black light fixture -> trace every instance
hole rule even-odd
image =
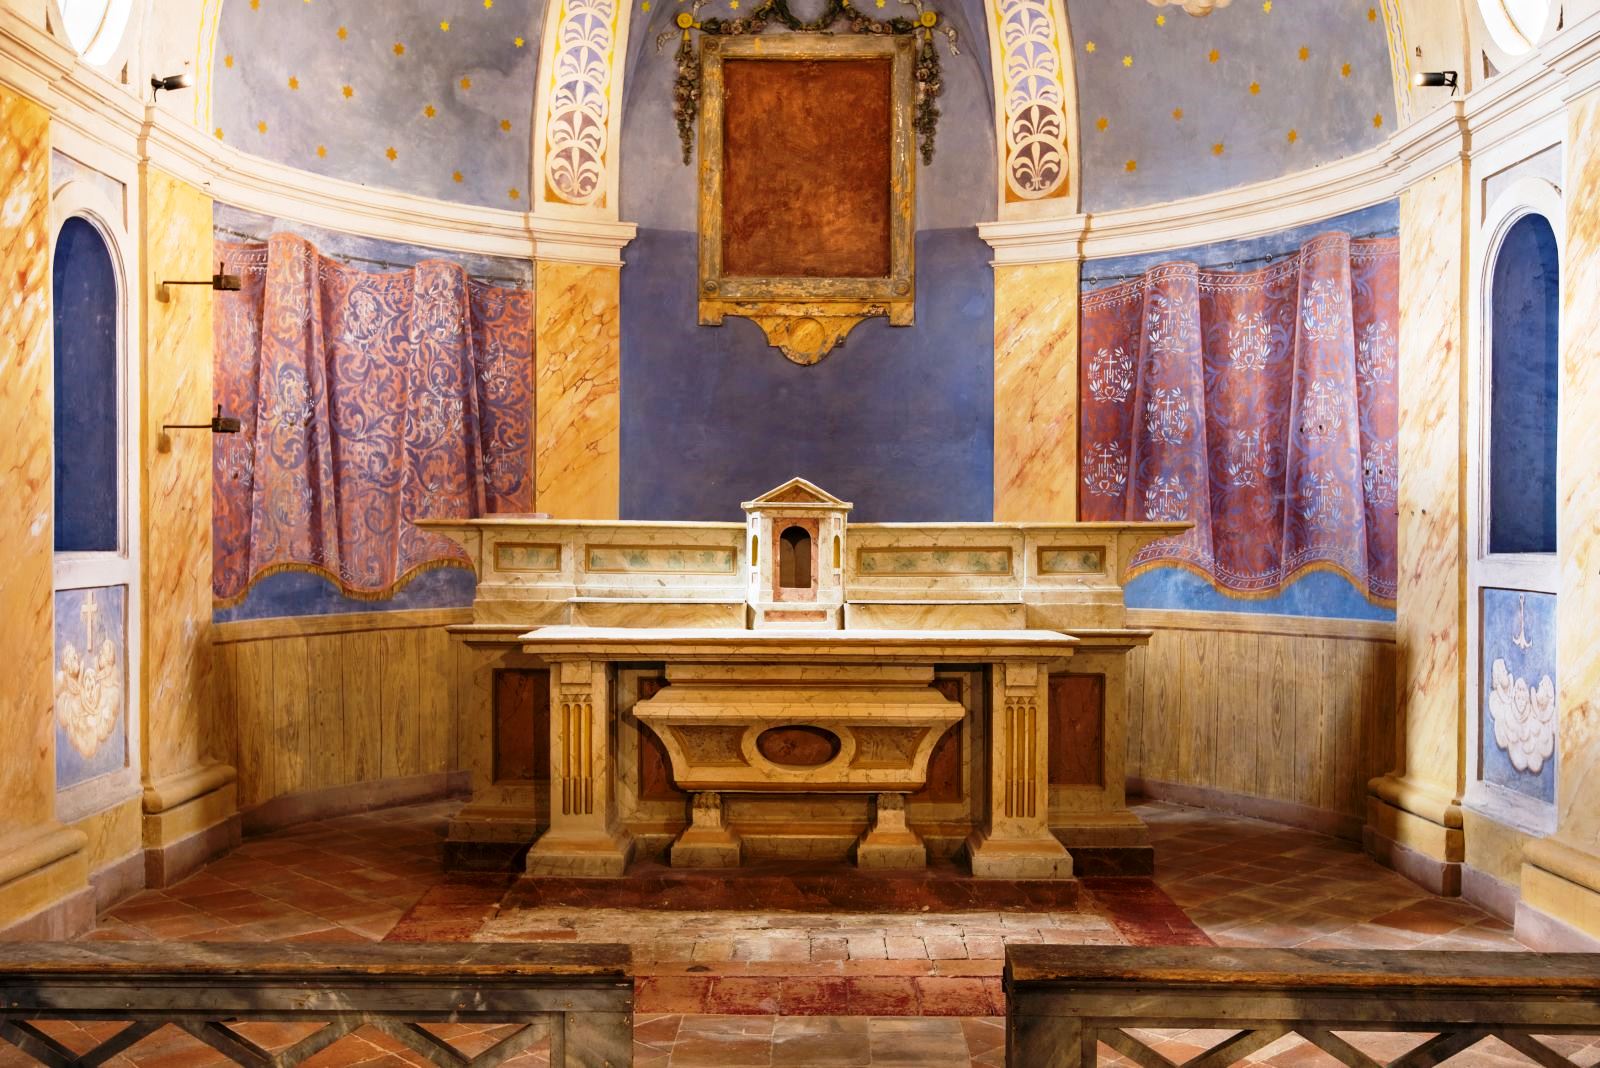
[[[168,287],[172,285],[209,285],[214,291],[233,292],[241,291],[242,281],[240,276],[222,272],[219,263],[219,273],[214,274],[209,280],[164,280],[159,283],[155,294],[157,301],[165,303],[171,301],[171,293]]]
[[[1448,87],[1453,97],[1458,86],[1458,71],[1420,71],[1413,77],[1413,84],[1417,87]]]
[[[227,417],[222,414],[222,406],[218,404],[212,421],[205,424],[166,424],[161,428],[164,432],[171,429],[209,429],[213,434],[224,433],[238,433],[240,429],[240,420],[235,417]]]
[[[192,80],[188,72],[164,77],[152,76],[150,82],[152,89],[152,101],[156,93],[163,90],[170,91],[191,87]]]

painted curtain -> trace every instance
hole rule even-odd
[[[1250,272],[1211,271],[1186,263],[1161,264],[1136,279],[1083,295],[1081,365],[1081,516],[1084,520],[1190,521],[1193,531],[1149,545],[1134,558],[1130,574],[1161,565],[1187,568],[1208,578],[1218,589],[1236,596],[1272,596],[1303,572],[1322,568],[1343,574],[1374,602],[1393,603],[1396,585],[1398,239],[1356,239],[1330,232],[1305,243],[1297,253]]]
[[[242,291],[218,297],[215,320],[214,397],[226,413],[241,418],[240,434],[214,436],[214,596],[223,606],[239,602],[258,578],[287,569],[317,572],[336,582],[344,596],[383,599],[424,569],[468,563],[454,543],[411,524],[421,517],[472,517],[495,512],[526,512],[532,508],[532,292],[473,282],[458,264],[429,260],[401,272],[364,272],[321,255],[312,244],[294,235],[277,234],[264,244],[217,243],[225,271],[242,275]]]

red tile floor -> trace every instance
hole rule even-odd
[[[1000,1065],[1004,1063],[1000,975],[1005,943],[1192,944],[1518,950],[1507,925],[1460,901],[1437,899],[1367,859],[1353,844],[1267,823],[1157,803],[1138,807],[1154,833],[1157,862],[1155,879],[1084,879],[1076,891],[1027,886],[997,891],[980,912],[960,887],[890,881],[883,912],[830,911],[817,881],[853,877],[778,868],[752,873],[766,889],[763,912],[748,912],[749,884],[701,875],[693,911],[644,907],[637,888],[654,879],[649,901],[672,897],[683,874],[644,865],[618,883],[546,883],[533,890],[493,876],[447,877],[440,868],[441,834],[455,803],[436,803],[333,819],[258,838],[173,888],[143,892],[109,910],[88,938],[224,941],[623,940],[632,946],[638,971],[635,1064],[643,1068],[707,1066]],[[379,1034],[363,1032],[327,1050],[328,1064],[411,1064],[417,1059]],[[118,1067],[201,1064],[206,1055],[164,1030],[110,1063]],[[1286,1068],[1332,1059],[1284,1039],[1251,1060]],[[1171,1057],[1209,1046],[1209,1034],[1150,1032],[1144,1037]],[[1600,1062],[1600,1045],[1565,1047],[1584,1066]],[[1479,1047],[1471,1053],[1478,1063],[1525,1063]],[[287,1044],[292,1034],[262,1034],[264,1044]],[[463,1044],[491,1039],[462,1030]],[[933,880],[960,882],[953,868]]]

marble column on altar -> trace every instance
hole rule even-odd
[[[529,850],[526,867],[531,875],[622,876],[635,850],[631,835],[620,826],[615,795],[615,750],[610,735],[610,668],[605,662],[579,659],[555,662],[551,674],[550,825]]]
[[[969,839],[968,848],[973,874],[981,878],[1066,878],[1072,876],[1072,858],[1049,830],[1048,675],[1037,663],[1012,663],[996,664],[992,672],[990,755],[986,805],[981,825]]]

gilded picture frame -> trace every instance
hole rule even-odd
[[[699,196],[699,323],[719,326],[727,314],[749,318],[761,325],[770,343],[795,363],[814,364],[841,342],[855,325],[868,317],[886,316],[892,325],[907,326],[914,322],[915,156],[915,39],[908,35],[841,36],[797,33],[776,36],[709,36],[702,41]],[[725,176],[730,162],[727,139],[728,108],[741,106],[726,99],[727,63],[743,60],[808,62],[887,61],[889,69],[887,169],[887,271],[870,274],[734,274],[724,269]],[[837,160],[816,159],[814,171],[786,171],[784,179],[826,196],[834,177],[828,170]],[[841,100],[819,95],[814,112],[819,123],[838,113]],[[784,203],[761,203],[760,211],[783,212]]]

